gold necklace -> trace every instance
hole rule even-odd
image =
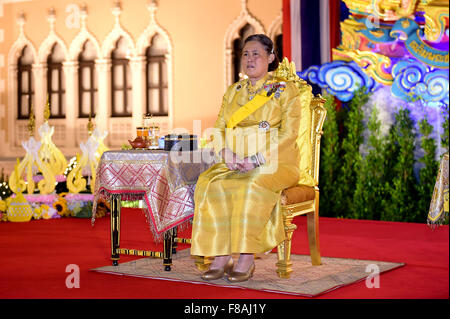
[[[251,100],[264,88],[267,82],[267,79],[260,88],[255,91],[251,91],[249,87],[251,82],[249,81],[246,87],[247,88],[248,96],[249,94],[248,99]]]

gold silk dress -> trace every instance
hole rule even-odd
[[[192,230],[191,255],[206,256],[229,255],[235,253],[261,253],[271,250],[285,239],[283,217],[280,208],[281,190],[296,185],[299,180],[299,163],[301,155],[296,140],[298,139],[302,105],[309,107],[312,96],[311,87],[305,83],[299,88],[292,82],[275,82],[271,75],[267,75],[252,86],[250,80],[242,80],[230,86],[225,93],[220,111],[215,125],[216,133],[213,142],[214,149],[217,154],[226,146],[242,158],[256,154],[265,159],[265,164],[246,173],[229,170],[223,161],[214,165],[200,175],[196,185],[194,196],[195,208]],[[234,112],[249,101],[255,94],[264,94],[274,86],[276,91],[270,100],[231,129],[226,129],[226,124]]]

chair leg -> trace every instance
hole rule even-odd
[[[195,264],[198,270],[203,271],[204,271],[208,270],[210,265],[212,262],[210,258],[201,256],[195,256]]]
[[[307,214],[307,228],[309,245],[312,265],[316,266],[321,265],[320,247],[319,242],[319,198],[318,191],[316,191],[315,206],[315,211]]]
[[[285,217],[285,228],[286,238],[277,248],[278,261],[276,264],[277,268],[276,272],[280,278],[285,278],[285,279],[289,278],[292,272],[291,251],[291,242],[293,231],[297,228],[295,224],[292,223],[293,216],[289,215]]]

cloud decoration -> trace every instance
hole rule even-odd
[[[447,70],[437,69],[426,65],[415,59],[408,58],[399,60],[393,65],[391,73],[394,80],[391,87],[391,94],[396,97],[408,102],[420,100],[426,105],[449,105],[449,75]],[[381,85],[368,75],[353,61],[349,62],[337,60],[319,66],[314,65],[301,72],[297,72],[299,77],[326,90],[330,94],[336,97],[343,102],[348,102],[353,98],[354,92],[360,87],[365,86],[368,92],[377,90]]]
[[[419,99],[425,102],[430,102],[446,104],[448,105],[449,101],[449,78],[448,71],[429,67],[413,59],[405,59],[396,63],[392,69],[392,73],[394,80],[391,90],[393,95],[407,101],[415,99]]]
[[[338,60],[338,61],[329,62],[319,66],[312,66],[302,72],[297,72],[299,77],[313,84],[317,84],[318,85],[329,93],[335,96],[340,100],[344,102],[348,102],[353,98],[354,92],[359,88],[365,86],[369,92],[375,88],[376,82],[371,77],[367,76],[355,62],[347,62]]]
[[[435,70],[426,74],[424,77],[423,81],[419,83],[413,88],[413,92],[422,99],[428,102],[440,102],[444,104],[449,104],[449,75],[448,71],[440,70]]]
[[[405,60],[400,60],[393,66],[392,71],[392,75],[394,79],[392,86],[392,92],[394,96],[407,100],[413,98],[410,93],[412,88],[422,81],[424,77],[428,70],[423,64],[411,59]]]

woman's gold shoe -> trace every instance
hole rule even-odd
[[[255,264],[253,263],[249,268],[247,272],[237,272],[233,271],[228,277],[228,281],[233,282],[241,282],[249,280],[252,277],[255,270]]]
[[[202,274],[201,278],[208,281],[209,280],[214,280],[219,279],[223,277],[225,273],[229,274],[233,271],[233,267],[234,261],[233,263],[233,258],[230,257],[230,258],[223,268],[213,269],[207,271]]]

